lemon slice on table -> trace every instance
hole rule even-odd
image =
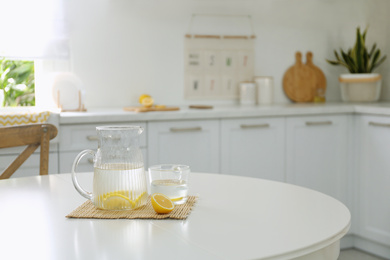
[[[174,208],[174,204],[166,195],[158,193],[154,193],[151,197],[151,203],[155,211],[160,214],[165,214],[171,212]]]

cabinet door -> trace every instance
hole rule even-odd
[[[284,168],[285,118],[258,118],[256,119],[230,119],[222,120],[221,125],[221,173],[261,178],[279,181],[284,181]]]
[[[146,123],[142,122],[133,122],[125,123],[98,124],[87,124],[67,125],[61,126],[59,150],[59,173],[70,173],[72,167],[73,161],[77,155],[79,153],[83,150],[88,149],[97,150],[98,144],[98,137],[96,131],[96,126],[121,125],[137,125],[145,128],[144,133],[140,135],[140,147],[144,155],[144,165],[147,165],[146,155],[147,149],[146,136],[147,134]],[[85,156],[81,161],[78,167],[77,171],[82,172],[89,172],[93,171],[93,163],[91,157]]]
[[[390,118],[386,117],[368,116],[357,116],[358,129],[362,132],[358,135],[361,146],[359,150],[358,162],[360,167],[360,173],[358,179],[358,187],[356,193],[358,197],[359,221],[359,235],[374,241],[390,246],[390,156]]]
[[[192,172],[206,172],[219,173],[219,121],[215,120],[192,120],[190,121],[175,121],[153,122],[148,122],[148,151],[149,165],[173,163],[189,165]]]
[[[306,187],[325,193],[347,204],[348,193],[347,188],[348,166],[348,117],[343,115],[337,116],[337,115],[332,116],[292,117],[287,119],[287,123],[286,134],[287,138],[286,143],[286,168],[287,182]]]
[[[96,131],[96,126],[121,125],[136,125],[146,128],[146,123],[142,122],[133,122],[125,124],[123,123],[99,124],[88,124],[66,125],[62,125],[60,129],[60,139],[59,148],[60,152],[65,151],[76,151],[80,152],[86,149],[97,149],[98,141],[98,137]],[[140,147],[146,147],[146,132],[140,135]]]
[[[26,177],[33,176],[38,176],[40,169],[40,156],[39,152],[36,152],[30,156],[15,172],[10,178]],[[54,174],[58,173],[58,152],[49,152],[49,174]],[[0,155],[0,172],[6,169],[9,165],[19,154],[10,154],[8,155]]]
[[[79,152],[75,152],[69,151],[71,152],[61,152],[59,156],[59,173],[71,173],[72,166],[75,159]],[[77,167],[76,172],[92,172],[94,171],[93,164],[93,159],[91,156],[87,155],[82,158]],[[143,155],[144,165],[147,170],[147,158],[146,156],[147,152],[146,148],[141,148],[141,150]]]

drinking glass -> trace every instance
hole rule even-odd
[[[174,164],[162,164],[149,167],[149,176],[150,190],[151,194],[157,193],[161,193],[169,197],[176,205],[185,203],[188,198],[188,184],[190,171],[190,167],[186,165]]]

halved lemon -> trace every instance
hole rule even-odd
[[[145,98],[150,98],[151,96],[147,94],[142,94],[139,98],[139,103],[142,104],[142,100]]]
[[[151,97],[144,97],[142,100],[141,104],[145,107],[151,107],[153,105],[154,101]]]
[[[161,214],[165,214],[171,212],[174,208],[174,204],[166,195],[158,193],[154,193],[151,197],[151,202],[154,209],[157,213]]]

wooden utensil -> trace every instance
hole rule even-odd
[[[190,105],[189,108],[192,109],[212,109],[213,107],[214,106],[206,105]]]
[[[310,68],[314,70],[316,77],[315,94],[315,98],[319,97],[318,98],[320,99],[322,98],[324,99],[325,98],[326,86],[326,78],[324,74],[320,68],[314,65],[312,60],[313,56],[313,53],[309,51],[309,52],[306,53],[306,65],[310,67]]]
[[[296,60],[295,64],[288,69],[284,75],[283,80],[283,87],[284,91],[288,98],[295,102],[309,102],[313,101],[315,95],[316,77],[316,73],[312,68],[307,65],[302,63],[302,55],[299,51],[295,53]]]
[[[160,111],[176,111],[180,109],[179,107],[159,107],[154,106],[150,107],[124,107],[124,111],[142,112]]]

